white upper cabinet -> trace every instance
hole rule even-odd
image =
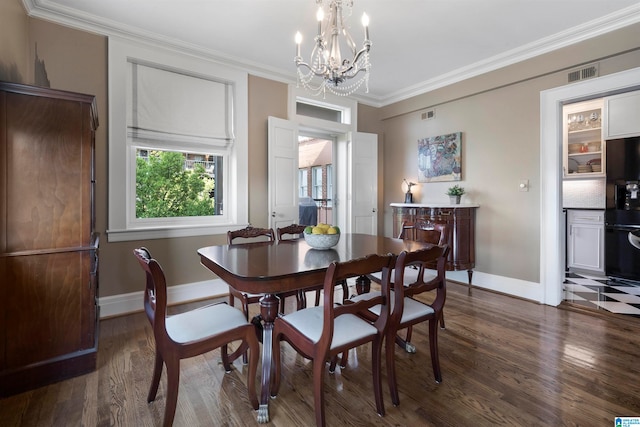
[[[606,139],[622,138],[629,137],[640,136],[640,91],[633,91],[605,98],[605,116],[604,120],[605,136]]]
[[[596,99],[583,102],[565,105],[563,109],[563,174],[565,179],[586,178],[600,178],[605,176],[605,160],[604,155],[605,151],[602,128],[603,99]]]

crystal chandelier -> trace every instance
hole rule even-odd
[[[370,67],[369,52],[371,45],[368,32],[369,18],[364,13],[361,20],[364,27],[364,39],[362,48],[358,50],[345,22],[345,17],[349,18],[352,14],[353,0],[328,0],[328,16],[325,22],[324,0],[315,0],[319,6],[317,14],[318,26],[318,33],[314,39],[315,43],[309,63],[303,61],[300,53],[301,49],[302,36],[300,32],[296,33],[295,39],[297,47],[295,61],[297,67],[298,83],[315,95],[326,94],[327,90],[335,95],[346,96],[351,94],[360,88],[364,82],[367,94]],[[348,53],[352,58],[342,58],[342,52]]]

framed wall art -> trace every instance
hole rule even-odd
[[[418,178],[420,182],[461,181],[461,176],[462,132],[458,132],[449,134],[424,138],[418,140]]]

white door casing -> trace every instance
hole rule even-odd
[[[342,232],[355,233],[377,234],[377,172],[378,168],[377,157],[377,135],[364,133],[351,132],[337,136],[333,162],[335,171],[334,192],[334,224],[340,226]],[[295,122],[269,117],[268,143],[269,209],[269,223],[274,229],[298,222],[298,127]],[[324,131],[317,128],[318,133]]]
[[[562,104],[568,103],[640,89],[640,67],[547,90],[540,93],[540,104],[541,190],[540,281],[544,289],[538,300],[549,305],[558,306],[563,298],[562,286],[564,275],[563,256],[560,252],[565,235],[561,232],[562,214],[562,166],[561,136],[562,132]]]
[[[283,227],[298,222],[299,212],[298,203],[298,125],[294,122],[269,116],[268,121],[268,174],[269,226],[275,230],[279,227]]]

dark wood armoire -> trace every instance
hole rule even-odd
[[[67,92],[4,82],[0,84],[0,398],[95,370],[98,333],[98,236],[95,232],[94,193],[94,160],[95,130],[98,124],[95,97]]]

